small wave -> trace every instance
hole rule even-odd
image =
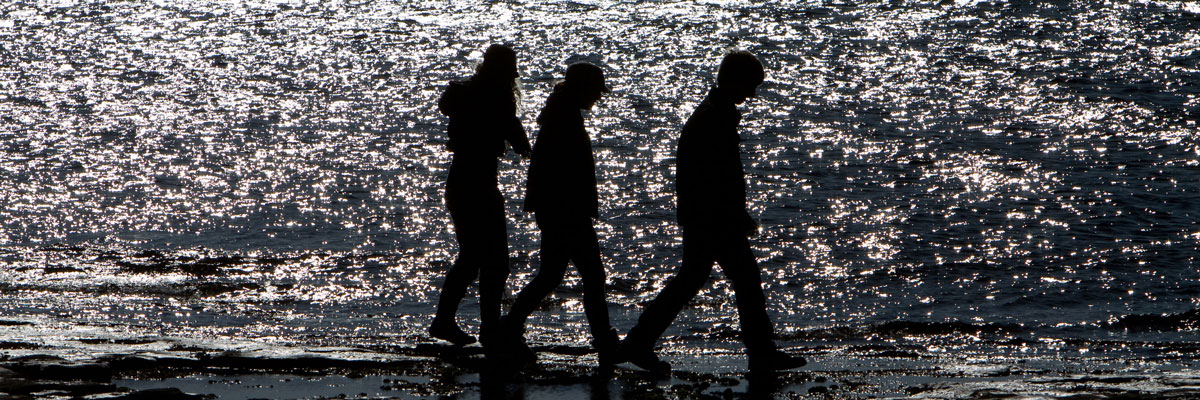
[[[1010,324],[990,323],[975,324],[958,321],[936,322],[891,321],[872,326],[869,330],[870,333],[893,336],[910,335],[942,335],[965,334],[1002,334],[1018,332],[1022,327]]]
[[[272,259],[259,259],[228,255],[205,257],[192,257],[188,256],[170,257],[156,251],[145,251],[129,259],[117,261],[116,265],[123,270],[132,273],[153,273],[180,272],[195,276],[211,276],[216,275],[224,269],[239,267],[249,264],[268,266],[274,266],[281,263]]]
[[[1160,332],[1175,331],[1192,331],[1200,329],[1200,308],[1174,314],[1132,314],[1117,318],[1105,324],[1105,328],[1135,331],[1156,331]]]
[[[7,291],[22,291],[60,293],[89,293],[103,295],[119,294],[126,295],[146,295],[180,297],[212,297],[230,293],[260,290],[262,285],[252,282],[227,282],[206,281],[202,282],[162,282],[152,283],[122,282],[105,282],[97,284],[80,283],[76,282],[64,283],[58,282],[49,284],[23,283],[16,284],[0,282],[0,290]],[[11,325],[29,325],[18,321],[0,321],[0,326]]]
[[[834,326],[810,330],[798,331],[790,334],[782,335],[784,339],[793,340],[863,339],[872,336],[885,336],[889,337],[906,336],[919,336],[970,335],[1006,335],[1015,334],[1022,331],[1023,327],[1016,324],[988,323],[970,323],[958,321],[932,322],[905,321],[898,320],[862,326]]]

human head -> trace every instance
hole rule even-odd
[[[505,45],[499,44],[492,44],[486,50],[484,54],[482,63],[480,63],[476,70],[476,75],[480,77],[495,79],[514,79],[518,77],[515,51],[511,48]]]
[[[580,98],[581,108],[591,108],[600,98],[603,94],[611,91],[605,83],[605,79],[603,71],[601,68],[593,64],[585,62],[577,62],[568,66],[565,75],[565,79],[563,83],[565,87],[578,94]]]
[[[734,98],[734,103],[739,104],[754,96],[756,88],[765,80],[765,72],[762,63],[752,54],[746,51],[738,50],[726,54],[719,67],[717,81],[717,86],[729,91]]]

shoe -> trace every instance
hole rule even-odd
[[[671,365],[667,362],[662,360],[650,349],[631,349],[627,342],[622,342],[617,354],[617,358],[613,363],[628,362],[657,375],[669,375],[671,371]]]
[[[760,354],[749,354],[749,368],[751,372],[762,372],[781,371],[793,369],[805,366],[807,362],[805,358],[798,356],[794,356],[779,350],[773,350]]]
[[[652,351],[639,352],[641,353],[625,354],[626,361],[657,375],[669,375],[671,371],[671,365],[667,362],[662,360]]]
[[[477,341],[474,337],[461,330],[457,325],[452,322],[441,322],[436,320],[429,326],[429,335],[435,338],[447,341],[458,346],[463,346],[471,344]]]
[[[484,347],[493,347],[497,351],[493,352],[498,356],[510,362],[516,363],[519,365],[536,364],[537,356],[535,352],[529,347],[524,338],[524,327],[513,322],[508,315],[500,318],[499,324],[500,330],[497,332],[498,346],[488,346],[486,342]]]
[[[599,363],[601,367],[611,367],[618,363],[618,348],[620,344],[616,329],[609,328],[591,341],[592,346],[596,350]]]
[[[521,365],[536,364],[537,360],[536,352],[530,348],[522,336],[518,336],[509,338],[506,351],[508,356],[515,362]]]

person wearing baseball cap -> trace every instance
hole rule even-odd
[[[597,183],[590,138],[585,126],[582,111],[591,109],[603,95],[612,91],[605,83],[604,71],[596,65],[580,61],[567,67],[564,80],[556,84],[537,120],[540,126],[529,167],[524,210],[533,213],[541,235],[540,265],[536,277],[520,291],[508,314],[500,322],[516,362],[536,363],[536,355],[526,344],[523,336],[526,319],[563,280],[568,263],[573,263],[582,278],[584,289],[584,307],[601,367],[612,369],[619,340],[616,332],[610,325],[605,286],[606,276],[592,219],[599,217]]]

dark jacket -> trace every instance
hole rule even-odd
[[[591,148],[590,138],[584,127],[584,121],[579,106],[561,89],[556,89],[550,96],[538,119],[540,127],[529,168],[524,209],[538,214],[539,221],[549,218],[598,218],[598,198],[596,185],[595,164]]]
[[[448,148],[457,155],[466,153],[471,155],[499,157],[504,154],[506,140],[516,151],[529,150],[529,141],[517,115],[512,89],[506,85],[489,85],[467,81],[456,81],[450,83],[438,102],[439,110],[450,119],[448,129],[449,141]]]
[[[497,186],[497,159],[505,153],[507,143],[519,152],[527,152],[530,146],[525,131],[516,114],[516,105],[511,87],[504,83],[489,85],[468,80],[451,82],[439,100],[438,105],[440,111],[449,118],[448,132],[449,140],[448,147],[454,154],[447,182],[447,198],[454,197],[461,201],[471,201],[471,197],[482,196],[495,199],[500,198]]]
[[[677,157],[676,182],[678,219],[683,228],[698,228],[743,233],[751,231],[756,225],[745,209],[746,186],[739,146],[740,139],[736,130],[742,116],[726,93],[719,88],[713,88],[684,125],[679,141]]]

